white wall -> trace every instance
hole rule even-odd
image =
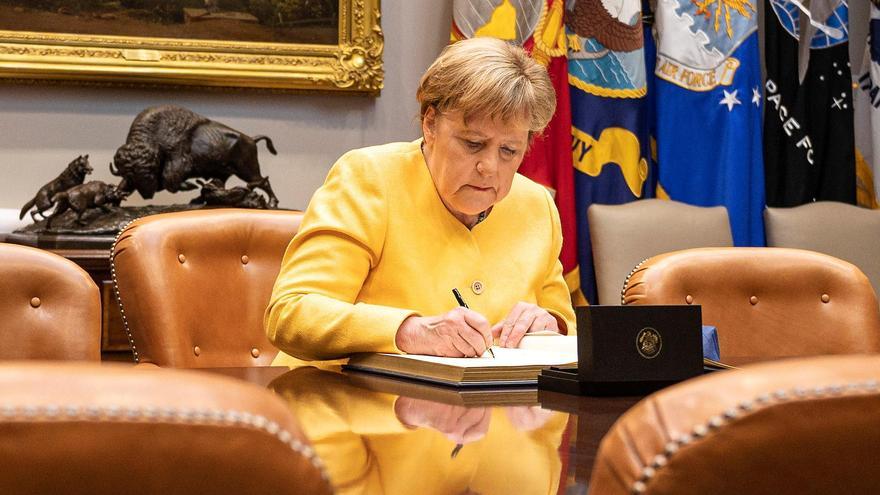
[[[144,107],[165,103],[181,105],[252,135],[265,134],[273,138],[280,155],[272,156],[260,144],[260,157],[263,173],[269,175],[283,207],[304,208],[336,158],[348,149],[397,140],[410,140],[418,136],[415,90],[420,75],[448,40],[452,0],[385,0],[382,4],[382,24],[385,35],[385,88],[379,98],[338,95],[279,95],[244,93],[153,91],[72,87],[0,85],[0,208],[19,208],[46,182],[56,176],[67,163],[79,154],[88,153],[95,171],[92,178],[116,183],[106,168],[117,147],[123,143],[131,120]],[[860,67],[869,14],[868,1],[850,1],[851,39],[854,71]],[[153,202],[186,202],[188,198],[161,192]],[[140,204],[136,194],[128,204]]]
[[[386,142],[415,139],[419,135],[415,94],[419,77],[448,41],[452,2],[437,0],[384,0],[382,4],[382,25],[385,36],[385,86],[379,98],[343,95],[290,95],[185,91],[113,89],[77,87],[0,85],[0,208],[19,208],[46,182],[52,179],[77,155],[88,153],[95,171],[90,178],[115,183],[118,179],[109,175],[108,166],[118,146],[123,144],[133,117],[142,109],[152,105],[170,103],[181,105],[251,135],[264,134],[272,137],[279,154],[273,157],[260,143],[260,158],[263,174],[269,176],[283,207],[304,208],[336,158],[349,149]],[[173,195],[161,192],[152,203],[186,203],[193,193]],[[136,193],[127,204],[142,203]]]

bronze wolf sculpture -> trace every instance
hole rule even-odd
[[[136,190],[146,199],[151,199],[156,191],[167,190],[171,192],[194,189],[199,186],[188,179],[200,178],[209,180],[216,179],[223,183],[234,174],[249,185],[261,189],[268,194],[270,207],[277,207],[278,201],[266,177],[261,175],[257,154],[257,142],[265,141],[267,149],[273,154],[277,154],[271,139],[265,136],[251,137],[179,106],[166,105],[144,109],[133,121],[125,144],[118,149],[111,165],[111,173],[122,178],[118,186],[119,190],[129,192]]]
[[[20,220],[32,208],[36,206],[36,210],[31,212],[31,216],[36,223],[37,219],[37,215],[46,218],[43,212],[50,209],[54,203],[53,196],[72,187],[83,183],[86,175],[93,171],[89,163],[87,154],[81,155],[69,163],[64,171],[57,177],[40,188],[34,197],[23,206],[20,213]]]
[[[101,181],[91,181],[84,184],[75,186],[65,191],[57,193],[52,200],[56,204],[56,208],[48,218],[47,227],[50,227],[53,220],[69,209],[76,213],[76,223],[83,225],[82,217],[87,211],[94,208],[100,208],[105,212],[110,211],[111,206],[118,206],[130,193],[121,191],[115,186],[107,184]]]

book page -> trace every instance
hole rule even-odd
[[[518,349],[539,350],[543,350],[564,353],[573,353],[576,357],[577,351],[577,336],[564,336],[554,332],[545,331],[547,332],[532,333],[526,334],[521,341]],[[493,346],[493,350],[499,349],[499,346]]]
[[[577,343],[576,336],[562,336],[558,334],[549,335],[528,335],[524,337],[519,348],[505,348],[497,346],[492,347],[495,354],[495,359],[487,352],[483,356],[475,358],[456,358],[409,354],[405,355],[393,354],[383,354],[401,358],[467,368],[478,367],[540,366],[550,366],[567,364],[577,362]]]

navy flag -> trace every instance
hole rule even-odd
[[[571,148],[575,179],[575,198],[578,223],[578,254],[581,278],[581,289],[591,303],[597,302],[595,279],[586,210],[592,204],[617,204],[653,196],[654,191],[650,161],[650,147],[648,133],[647,81],[645,63],[641,0],[568,0],[565,20],[568,43],[568,76],[572,111]],[[601,301],[605,305],[615,302]]]

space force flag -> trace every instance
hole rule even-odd
[[[699,206],[723,206],[727,207],[735,245],[764,245],[763,228],[764,187],[762,155],[761,120],[763,99],[758,46],[756,0],[658,0],[654,14],[656,30],[655,96],[658,184],[658,196]]]
[[[857,196],[857,203],[861,206],[878,209],[877,191],[880,191],[880,0],[872,0],[868,38],[861,69],[853,74],[855,125]]]
[[[767,108],[764,126],[767,204],[771,206],[794,206],[812,201],[831,200],[854,204],[856,200],[856,187],[852,81],[848,49],[848,8],[846,0],[814,0],[807,2],[796,0],[765,0],[765,50],[767,79],[764,84]]]
[[[650,161],[650,144],[648,130],[647,85],[641,0],[577,0],[567,2],[566,31],[568,38],[568,77],[572,109],[571,154],[575,172],[579,257],[582,290],[591,302],[596,302],[597,298],[587,215],[590,204],[618,204],[653,196],[654,191]],[[617,301],[598,301],[603,304],[615,304]]]

